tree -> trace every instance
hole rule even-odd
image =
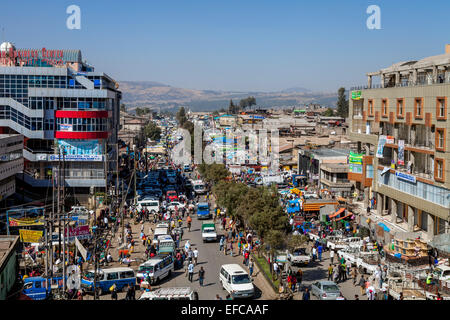
[[[182,127],[187,120],[186,113],[184,107],[180,107],[176,115],[176,118],[180,126]]]
[[[341,117],[346,118],[348,117],[349,109],[349,102],[346,98],[345,93],[345,89],[344,87],[340,87],[338,91],[337,110],[337,114]]]
[[[330,117],[334,116],[334,110],[332,108],[328,108],[323,114],[323,116]]]
[[[224,164],[219,164],[215,163],[211,164],[202,163],[198,168],[199,171],[202,176],[208,182],[214,185],[220,181],[224,180],[230,174],[228,170],[226,168]]]
[[[250,107],[254,105],[256,105],[256,100],[253,96],[249,96],[249,97],[240,100],[239,107],[243,110],[245,110],[245,108]]]
[[[154,141],[159,140],[161,136],[161,128],[156,125],[157,124],[152,121],[150,121],[143,129],[143,133],[146,139],[149,138]]]
[[[235,105],[232,99],[230,99],[229,108],[228,106],[228,111],[230,114],[234,114],[238,113],[239,109],[239,107]]]
[[[215,110],[212,114],[213,117],[215,117],[219,116],[219,111]]]
[[[120,111],[125,112],[126,112],[126,105],[125,104],[121,104],[120,107]]]

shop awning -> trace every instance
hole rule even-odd
[[[351,217],[351,216],[354,214],[350,212],[349,214],[348,214],[343,217],[337,219],[334,221],[337,221]]]
[[[338,204],[338,202],[337,201],[333,202],[329,201],[331,202],[315,202],[309,203],[307,202],[303,204],[303,211],[320,211],[320,207],[326,205],[333,205],[337,206]]]
[[[329,216],[330,219],[335,217],[339,215],[340,214],[345,211],[345,208],[342,208],[340,209],[336,212],[334,214],[330,215]]]

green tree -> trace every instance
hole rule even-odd
[[[334,116],[334,110],[332,108],[328,108],[323,114],[323,116],[330,117]]]
[[[125,104],[121,104],[120,107],[120,111],[125,112],[126,112],[126,105]]]
[[[239,107],[235,105],[232,99],[230,99],[229,107],[228,108],[228,112],[231,114],[235,114],[239,112]]]
[[[151,121],[143,128],[143,133],[146,139],[149,138],[154,141],[159,140],[161,136],[161,128],[157,126],[155,122]]]
[[[241,110],[244,110],[248,107],[252,107],[250,106],[256,105],[256,101],[255,97],[251,96],[248,97],[244,99],[241,99],[239,103],[239,106]]]
[[[344,87],[340,87],[338,91],[337,110],[337,115],[339,115],[341,117],[346,118],[348,117],[349,109],[349,102],[346,98],[345,93],[345,89]]]
[[[211,164],[201,163],[203,164],[199,165],[198,169],[203,178],[209,183],[214,185],[220,181],[224,180],[230,174],[228,170],[226,168],[224,164],[219,164],[215,163]]]

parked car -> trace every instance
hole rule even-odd
[[[328,281],[322,280],[316,282],[311,285],[311,294],[315,295],[317,297],[321,300],[335,300],[339,297],[341,296],[341,292],[337,284],[332,281]]]

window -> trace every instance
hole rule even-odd
[[[369,100],[368,101],[368,114],[369,116],[373,116],[374,115],[374,111],[373,100],[371,99]]]
[[[112,272],[114,273],[108,273],[107,276],[107,280],[114,280],[118,279],[118,273],[116,272]]]
[[[446,120],[447,118],[447,97],[438,97],[436,100],[436,116],[437,120]]]
[[[404,116],[404,99],[402,98],[398,99],[397,100],[397,118],[403,118]]]
[[[446,129],[444,128],[436,128],[435,143],[437,152],[438,151],[445,151],[446,137]]]
[[[126,272],[122,272],[121,271],[120,276],[121,279],[134,278],[135,276],[133,271],[124,271]]]
[[[445,173],[445,164],[444,159],[440,159],[436,158],[435,161],[435,171],[434,173],[435,177],[434,177],[436,181],[443,182],[444,182],[445,178],[444,171]]]
[[[387,117],[388,115],[388,100],[386,99],[382,99],[381,105],[382,109],[382,115],[383,117]]]
[[[417,119],[423,119],[423,98],[415,98],[414,101],[414,117]]]

